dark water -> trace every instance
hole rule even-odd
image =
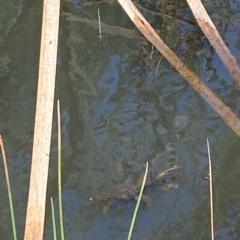
[[[84,203],[91,197],[104,194],[111,194],[120,189],[129,188],[136,185],[145,168],[145,162],[149,162],[150,172],[161,172],[179,163],[181,168],[177,174],[178,188],[165,191],[159,188],[153,188],[147,193],[151,199],[151,206],[141,208],[136,222],[133,239],[210,239],[209,183],[206,178],[208,174],[208,164],[206,138],[210,141],[213,166],[215,219],[216,239],[237,239],[240,231],[239,222],[240,197],[239,193],[240,157],[239,139],[217,114],[212,109],[164,59],[144,39],[135,28],[118,4],[106,2],[92,4],[82,1],[64,2],[63,10],[69,15],[60,17],[59,47],[56,86],[56,99],[60,98],[63,141],[63,198],[66,239],[126,239],[134,209],[125,205],[113,207],[108,214],[102,215],[103,202],[84,208]],[[7,149],[19,239],[23,238],[28,191],[36,96],[42,8],[40,1],[1,1],[0,14],[0,132],[4,138]],[[166,16],[143,10],[144,15],[159,31],[164,40],[207,84],[235,113],[239,114],[239,94],[231,78],[216,54],[195,23],[190,11],[183,0],[174,5],[174,1],[150,2],[145,1],[140,4],[149,10],[167,14]],[[232,0],[228,1],[204,1],[210,15],[226,43],[237,59],[240,53],[240,2]],[[46,220],[45,239],[52,239],[51,220],[49,208],[49,197],[53,197],[57,209],[57,144],[56,117],[54,113],[53,132],[49,176],[48,203]],[[4,171],[1,161],[0,175],[1,179],[0,224],[1,239],[12,239],[11,224]],[[100,40],[92,18],[97,19],[97,8],[100,8],[102,24],[104,38]],[[174,20],[167,18],[177,13],[178,19]],[[109,28],[109,25],[118,26],[123,29]]]

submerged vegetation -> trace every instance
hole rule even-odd
[[[102,209],[102,213],[104,214],[108,213],[111,207],[119,209],[120,208],[130,208],[134,207],[139,196],[141,191],[141,186],[131,186],[131,187],[117,191],[111,194],[105,194],[93,197],[84,203],[85,208],[98,203],[103,203],[104,205]],[[180,165],[175,165],[175,166],[163,172],[157,173],[152,177],[146,179],[145,183],[143,187],[143,193],[145,193],[152,188],[157,188],[161,189],[165,191],[179,187],[175,181],[178,177],[176,171],[180,169]],[[146,195],[142,195],[143,206],[148,207],[151,203],[151,198]],[[168,176],[168,178],[165,177]]]
[[[162,192],[168,190],[178,188],[177,177],[180,168],[179,164],[163,172],[156,173],[152,176],[147,177],[148,169],[148,163],[147,165],[142,185],[128,186],[126,188],[118,190],[109,194],[100,194],[93,197],[84,203],[85,208],[98,204],[102,206],[102,210],[103,214],[107,214],[111,209],[118,208],[135,208],[135,209],[128,237],[129,240],[131,237],[135,219],[141,202],[143,207],[147,207],[151,205],[152,200],[149,193],[151,189],[156,189]],[[153,76],[159,76],[164,67],[161,66],[163,57],[158,52],[154,46],[143,41],[140,45],[140,51],[132,52],[143,61],[146,73],[154,73]],[[59,122],[58,127],[58,135],[59,139],[58,150],[58,182],[59,212],[61,239],[63,240],[65,236],[64,231],[63,205],[62,201],[61,162],[61,149],[60,114],[58,111],[58,118]],[[164,35],[170,46],[180,49],[179,55],[184,54],[188,57],[187,53],[189,53],[188,49],[184,48],[190,37],[195,37],[188,32],[181,41],[173,29],[167,28],[163,30],[172,30],[170,35]],[[98,23],[100,42],[100,53],[102,53],[102,26],[103,28],[103,32],[110,29],[115,30],[117,36],[125,36],[143,40],[143,36],[136,35],[133,31],[120,31],[120,28],[112,27],[105,24],[101,24],[100,11],[98,8]],[[3,142],[0,142],[4,163],[10,206],[14,239],[17,239],[13,204],[4,148],[3,146]],[[145,82],[141,84],[136,84],[138,92],[143,96],[147,97],[150,96],[149,99],[154,95],[158,99],[158,93],[151,82]],[[213,193],[210,154],[209,143],[207,143],[208,148],[209,162],[210,188],[211,223],[211,231],[212,239],[214,239],[213,218]],[[143,10],[155,16],[162,16],[171,20],[174,20],[178,23],[185,24],[191,27],[195,26],[191,21],[187,21],[172,17],[173,13],[164,14],[155,12],[142,7]],[[193,84],[196,90],[203,96],[205,96],[213,106],[219,106],[220,101],[216,101],[217,98],[208,98],[210,95],[207,88],[200,88],[204,85],[195,85]],[[224,120],[225,118],[230,126],[236,127],[239,119],[233,115],[226,111],[227,112],[220,112]],[[53,200],[51,197],[51,201],[54,239],[57,239],[56,221]],[[87,21],[80,18],[71,16],[74,21],[84,22],[90,25],[94,23],[88,19]],[[184,74],[191,79],[196,75],[192,75],[185,69]],[[196,48],[195,57],[199,45],[193,43],[193,48]],[[196,78],[196,83],[201,83],[200,79]],[[181,71],[183,68],[179,61],[177,67],[181,66]],[[221,111],[226,106],[222,105]],[[110,120],[108,120],[109,127],[111,124]],[[236,133],[240,132],[238,127]],[[169,11],[173,11],[171,7]],[[164,23],[162,27],[166,27]],[[102,143],[99,142],[99,147]]]
[[[127,240],[131,240],[133,229],[141,201],[143,202],[143,206],[146,207],[151,204],[151,197],[142,194],[148,189],[153,187],[160,188],[166,191],[179,186],[173,181],[176,180],[176,175],[171,173],[179,170],[181,166],[177,165],[160,173],[156,173],[153,178],[147,180],[148,166],[148,161],[147,163],[145,172],[141,186],[137,186],[134,188],[121,190],[110,195],[103,195],[92,198],[83,205],[87,207],[97,203],[104,202],[105,204],[102,210],[103,214],[107,214],[112,206],[116,206],[119,208],[120,204],[127,208],[136,206],[133,215],[132,220]],[[13,232],[14,240],[18,239],[17,238],[17,233],[16,229],[12,198],[9,178],[7,164],[4,147],[1,135],[0,136],[0,147],[3,157],[7,183],[8,187],[8,191],[11,214],[12,220]],[[207,149],[209,161],[210,194],[211,232],[212,240],[214,240],[214,233],[213,210],[213,197],[212,176],[212,172],[210,150],[208,139],[207,140]],[[61,239],[64,240],[64,226],[62,204],[61,181],[61,167],[58,167],[58,176],[60,176],[58,183],[59,193],[59,205],[60,221]],[[53,200],[51,197],[52,224],[53,228],[53,239],[56,240],[57,238],[57,233],[55,213]],[[58,166],[61,166],[61,147],[59,144],[58,158],[59,164]],[[61,143],[61,132],[59,127],[58,135],[59,133],[59,143]],[[58,102],[58,117],[60,117],[60,108]],[[170,175],[171,182],[165,178]],[[60,118],[58,122],[60,125]]]

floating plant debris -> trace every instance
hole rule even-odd
[[[119,191],[117,191],[111,194],[108,194],[98,195],[94,197],[89,198],[89,200],[85,202],[84,207],[86,207],[99,203],[104,203],[104,205],[102,209],[103,214],[107,214],[109,212],[110,208],[125,208],[125,209],[134,207],[136,203],[140,189],[140,186],[136,186],[135,188],[130,188],[135,190],[130,190],[126,188]],[[156,174],[152,178],[147,181],[144,188],[144,192],[148,189],[154,187],[158,187],[163,190],[166,191],[178,187],[178,184],[173,182],[176,180],[176,176],[172,175],[170,176],[170,180],[166,179],[166,176],[168,176],[174,171],[179,169],[180,167],[179,165],[175,165],[175,166],[162,172],[160,172]],[[141,200],[144,207],[151,205],[151,198],[145,195],[143,195]]]

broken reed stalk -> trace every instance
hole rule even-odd
[[[240,69],[235,58],[233,56],[225,44],[217,30],[211,19],[207,13],[201,1],[202,0],[187,0],[188,3],[200,27],[207,38],[228,70],[231,75],[239,88],[240,86]]]
[[[207,139],[207,147],[208,151],[209,167],[209,174],[210,190],[210,205],[211,221],[211,234],[212,240],[214,240],[214,223],[213,206],[213,187],[212,172],[212,168],[211,159],[209,143],[208,138]]]
[[[31,172],[26,220],[24,238],[26,240],[43,240],[43,234],[45,214],[46,195],[49,163],[50,146],[51,138],[52,124],[53,106],[55,86],[56,65],[57,55],[58,35],[60,8],[60,0],[44,0],[43,5],[42,31],[41,36],[41,43],[38,82],[36,112],[34,133]]]
[[[0,146],[2,154],[3,159],[4,167],[6,178],[7,187],[8,191],[9,202],[11,215],[12,224],[13,234],[14,240],[17,240],[17,234],[15,220],[14,210],[12,197],[10,181],[8,170],[7,161],[6,156],[5,149],[2,137],[0,134]]]
[[[134,225],[137,215],[137,214],[139,207],[142,196],[146,181],[148,169],[148,162],[146,162],[146,167],[145,172],[142,183],[139,195],[138,197],[136,206],[134,212],[130,228],[128,236],[128,240],[130,240],[132,235]]]
[[[57,104],[57,108],[58,126],[58,187],[59,203],[59,207],[60,225],[61,235],[61,239],[64,240],[64,233],[63,216],[62,197],[62,190],[61,173],[61,165],[62,167],[61,158],[61,126],[60,109],[60,103],[58,99]]]
[[[210,105],[223,119],[232,129],[240,138],[240,121],[238,117],[208,88],[206,84],[202,82],[200,78],[193,72],[189,70],[186,66],[170,49],[162,40],[159,36],[142,15],[130,0],[118,0],[118,1],[133,22],[136,26],[141,32],[176,69],[192,86]]]

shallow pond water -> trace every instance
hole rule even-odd
[[[118,190],[138,186],[145,168],[145,162],[149,162],[150,174],[163,171],[179,164],[180,168],[177,174],[177,187],[168,190],[156,187],[146,193],[151,199],[151,205],[140,208],[132,239],[150,240],[155,239],[210,239],[210,221],[209,198],[208,165],[206,138],[210,141],[213,168],[216,239],[237,239],[240,231],[239,222],[240,197],[239,193],[240,157],[239,139],[217,114],[212,109],[151,45],[139,33],[119,5],[114,1],[92,2],[77,0],[63,3],[60,21],[59,42],[56,87],[56,99],[60,99],[61,105],[63,148],[63,192],[64,218],[66,239],[76,240],[126,239],[134,209],[133,204],[114,205],[106,215],[102,213],[103,203],[85,207],[86,201],[97,196],[114,194]],[[6,142],[19,239],[23,238],[28,191],[36,98],[42,8],[40,1],[0,1],[1,6],[0,13],[0,52],[0,132]],[[184,1],[175,2],[166,0],[161,2],[140,1],[144,15],[157,30],[166,42],[206,83],[235,113],[239,115],[240,95],[227,71],[210,45],[197,26],[189,9]],[[239,23],[240,9],[240,1],[212,1],[203,2],[226,43],[237,60],[240,53]],[[57,142],[56,113],[54,113],[53,133],[50,163],[45,233],[44,239],[52,239],[52,228],[49,207],[49,198],[53,196],[56,209],[58,205],[57,192]],[[0,211],[0,231],[3,239],[12,239],[11,224],[3,165],[0,161],[1,192]],[[99,40],[96,21],[98,7],[101,14],[103,39]]]

